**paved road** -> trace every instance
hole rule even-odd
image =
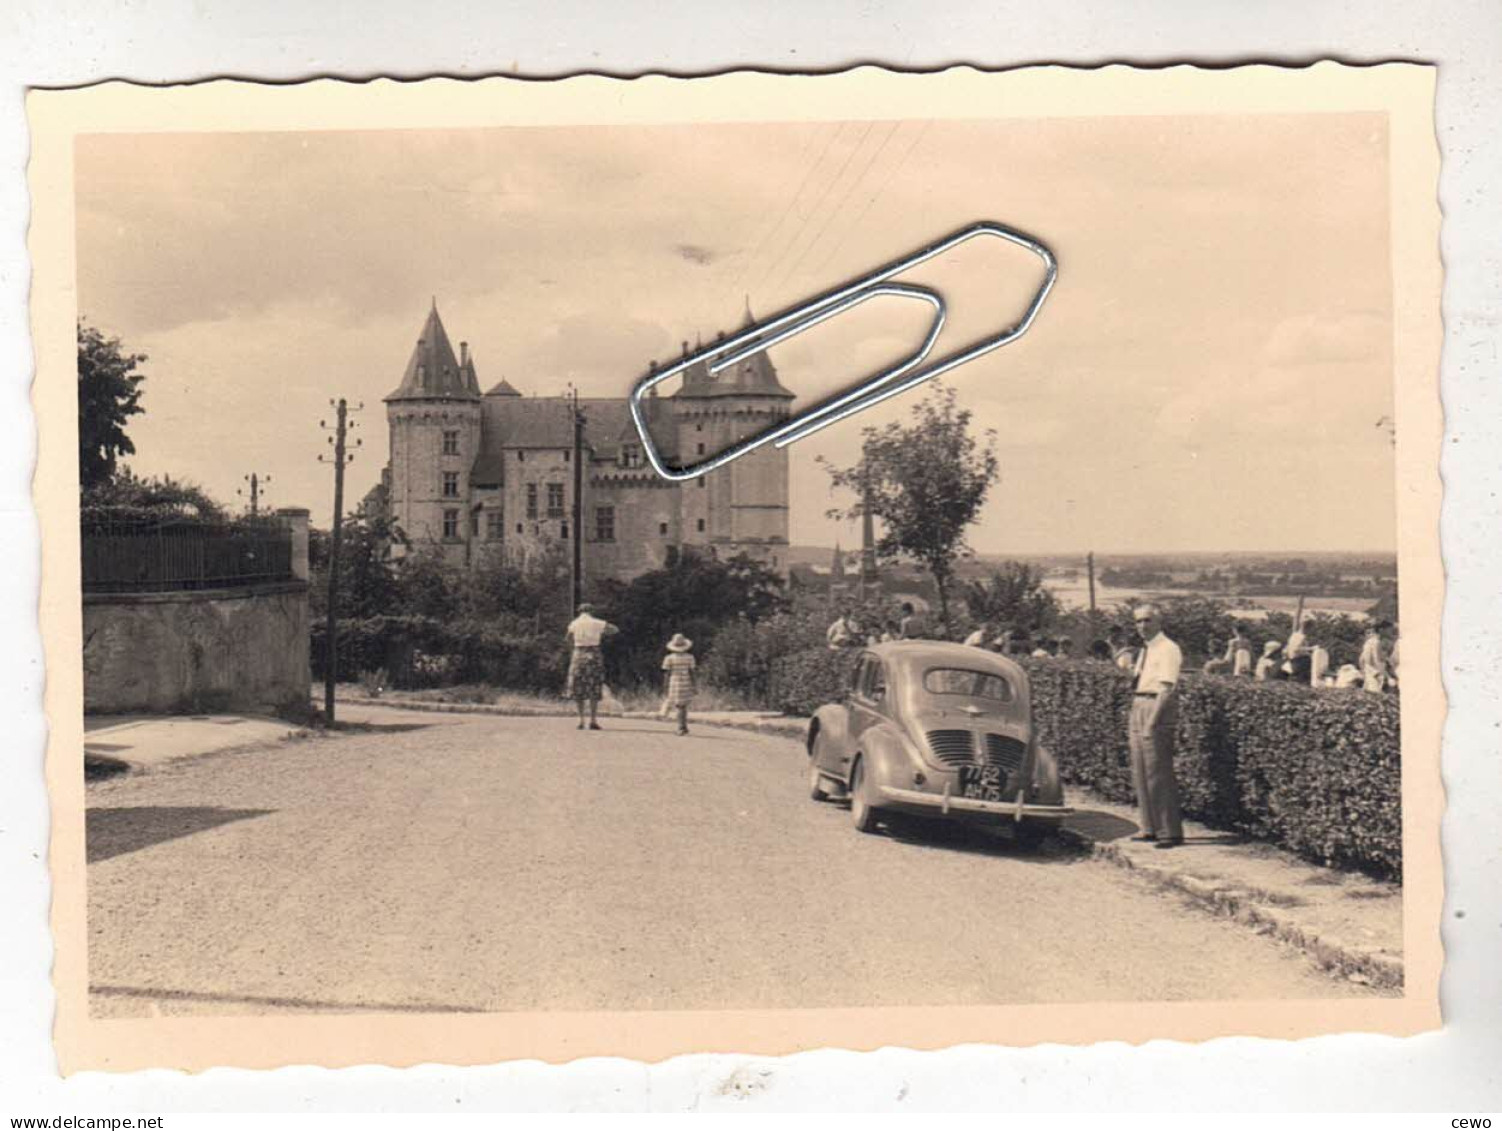
[[[89,786],[91,980],[95,1012],[103,1015],[357,1008],[470,1010],[712,1008],[1357,996],[1371,991],[1327,978],[1293,952],[1139,887],[1129,876],[1061,846],[1028,853],[985,838],[908,841],[856,834],[844,809],[807,800],[802,752],[791,740],[717,729],[678,739],[656,722],[611,719],[605,732],[577,732],[569,720],[382,713],[374,730],[190,760],[150,773]]]

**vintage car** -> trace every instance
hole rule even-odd
[[[863,649],[856,658],[843,701],[820,706],[810,722],[807,738],[810,795],[816,800],[849,799],[853,823],[862,832],[873,832],[882,821],[899,814],[1010,825],[1019,841],[1034,841],[1056,828],[1067,814],[1055,758],[1038,744],[1032,725],[1029,682],[1025,671],[1013,661],[980,648],[946,642],[914,640],[880,644]]]

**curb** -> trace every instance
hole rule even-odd
[[[570,707],[522,709],[484,704],[450,703],[392,698],[345,697],[335,700],[340,704],[448,714],[476,714],[517,718],[573,717],[576,712]],[[807,721],[795,718],[754,720],[706,719],[696,720],[696,725],[749,731],[801,741],[806,731]],[[601,712],[601,718],[656,719],[658,713],[650,711]]]
[[[1389,989],[1404,988],[1404,961],[1389,952],[1322,937],[1273,904],[1263,893],[1229,884],[1218,884],[1138,861],[1114,843],[1097,841],[1066,826],[1060,833],[1089,850],[1092,856],[1132,873],[1159,889],[1182,894],[1195,904],[1218,915],[1232,919],[1302,951],[1323,968],[1358,983]]]

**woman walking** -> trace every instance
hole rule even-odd
[[[602,730],[597,721],[598,704],[603,690],[604,670],[601,643],[604,638],[617,632],[616,626],[594,616],[594,606],[588,602],[579,604],[578,614],[566,629],[566,637],[571,641],[572,649],[567,680],[566,697],[574,699],[578,714],[578,729],[585,729],[586,705],[588,709],[588,729]]]
[[[681,633],[676,633],[667,645],[668,654],[662,662],[662,670],[666,673],[665,706],[670,710],[676,710],[678,720],[677,735],[688,735],[687,711],[694,694],[694,671],[697,663],[691,654],[692,642]]]

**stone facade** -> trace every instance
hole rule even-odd
[[[473,359],[464,341],[456,357],[435,306],[430,312],[399,387],[386,399],[390,437],[389,461],[377,494],[411,546],[437,547],[455,564],[472,564],[495,552],[517,561],[551,550],[570,555],[572,538],[581,537],[586,580],[627,579],[666,564],[684,547],[726,558],[746,554],[785,574],[788,566],[788,458],[785,450],[766,447],[706,476],[682,484],[663,480],[647,465],[625,398],[586,398],[576,402],[583,419],[581,453],[583,490],[580,531],[574,530],[574,402],[562,397],[524,396],[504,379],[481,395]],[[702,365],[688,370],[677,394],[647,401],[649,428],[667,459],[692,463],[787,417],[792,394],[782,387],[766,355],[756,355],[715,376]]]
[[[243,588],[169,593],[84,595],[83,612],[85,712],[93,714],[194,712],[220,710],[269,713],[295,704],[306,705],[311,681],[307,582],[291,582]]]
[[[228,588],[144,593],[84,593],[83,598],[83,656],[85,713],[93,714],[201,712],[215,710],[269,713],[285,708],[306,709],[310,685],[309,512],[301,508],[282,508],[276,516],[290,531],[292,546],[291,577],[284,581]]]

